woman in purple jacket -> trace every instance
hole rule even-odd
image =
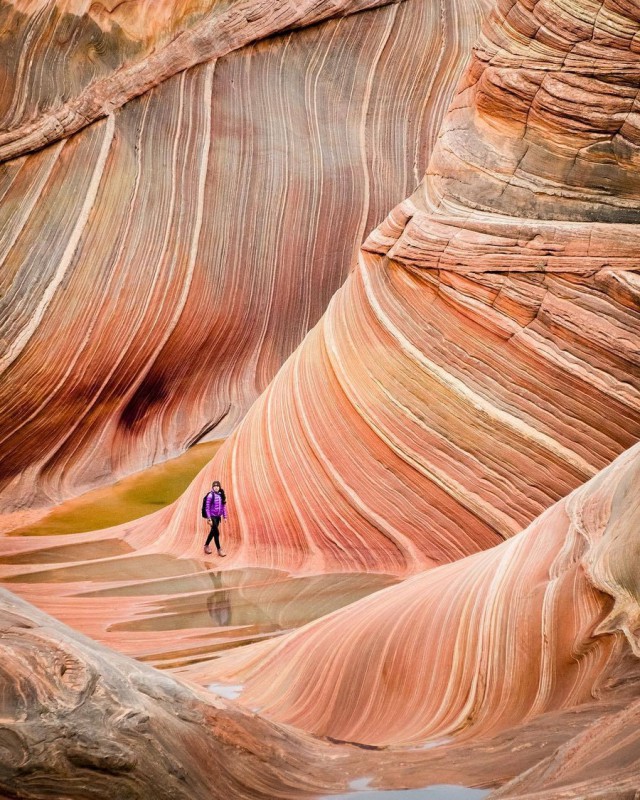
[[[211,528],[210,532],[206,541],[204,548],[205,554],[211,554],[210,541],[214,539],[217,551],[219,556],[223,557],[227,554],[221,549],[219,535],[219,525],[222,519],[227,520],[226,501],[226,496],[224,491],[221,486],[219,481],[212,482],[212,489],[208,494],[206,498],[205,505],[206,517]]]

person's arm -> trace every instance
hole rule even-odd
[[[206,511],[207,520],[211,523],[212,509],[211,510],[212,496],[210,492],[207,495],[205,511]]]
[[[222,518],[225,520],[227,520],[227,507],[225,502],[222,506]]]

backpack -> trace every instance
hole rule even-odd
[[[204,497],[202,503],[202,509],[201,514],[202,512],[202,517],[206,519],[207,517],[206,509],[206,505],[207,499],[210,493],[209,491]]]

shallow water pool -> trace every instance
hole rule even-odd
[[[124,478],[111,485],[90,491],[76,498],[67,501],[56,507],[34,524],[15,529],[8,535],[17,536],[61,535],[102,529],[128,522],[154,512],[176,500],[185,490],[196,475],[214,456],[225,440],[217,440],[193,446],[179,456]]]
[[[491,790],[471,788],[457,785],[440,784],[442,785],[433,785],[418,789],[380,790],[356,789],[352,792],[345,794],[327,796],[321,800],[481,800],[489,795]]]

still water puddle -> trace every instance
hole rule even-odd
[[[287,632],[397,582],[392,576],[371,574],[332,574],[298,577],[267,568],[220,570],[216,563],[180,558],[160,553],[135,553],[124,541],[106,536],[101,540],[67,545],[63,535],[57,544],[27,553],[0,555],[0,575],[3,584],[42,599],[45,586],[51,584],[51,596],[64,595],[64,610],[72,624],[77,624],[70,610],[75,602],[79,608],[91,608],[85,632],[106,642],[156,666],[168,668],[215,658],[220,652]],[[212,458],[222,441],[195,446],[182,456],[60,505],[32,527],[15,530],[10,535],[66,534],[101,529],[153,512],[178,498],[198,471]]]
[[[103,529],[130,521],[152,513],[173,502],[182,494],[199,471],[211,460],[223,443],[223,439],[193,446],[180,456],[124,478],[112,485],[91,491],[59,505],[36,523],[12,531],[9,535],[16,536],[59,535]]]
[[[346,794],[326,796],[323,800],[480,800],[488,796],[491,790],[470,788],[458,785],[433,785],[418,789],[380,790],[368,790],[369,779],[360,779],[350,784],[353,791]]]
[[[183,578],[171,587],[177,596],[150,601],[145,617],[111,626],[111,630],[132,631],[170,631],[210,627],[245,627],[247,635],[277,633],[294,629],[394,583],[394,578],[382,575],[333,574],[307,577],[293,577],[285,573],[262,569],[219,571],[206,569],[187,578]],[[103,590],[99,594],[103,596],[123,590]],[[141,586],[123,588],[134,589],[137,595]],[[147,583],[147,592],[153,587]],[[164,582],[164,590],[170,587]]]
[[[214,636],[207,634],[206,646],[197,646],[192,657],[202,660],[222,651],[290,631],[397,582],[393,576],[377,574],[329,574],[297,577],[281,571],[258,568],[219,570],[210,562],[178,558],[164,554],[127,554],[128,546],[116,540],[56,547],[25,555],[0,557],[0,564],[25,565],[25,570],[4,577],[2,582],[9,586],[65,585],[65,595],[75,597],[79,607],[89,598],[100,603],[93,614],[100,615],[107,633],[172,633],[151,654],[157,667],[175,665],[182,650],[175,649],[181,633],[197,630],[200,637],[207,630],[217,631]],[[130,653],[142,657],[142,651]]]
[[[0,555],[0,564],[13,565],[31,565],[94,561],[120,556],[132,552],[132,548],[122,541],[117,539],[104,539],[99,541],[43,548],[35,551],[6,555]]]
[[[411,749],[422,750],[428,750],[436,748],[452,742],[454,740],[450,737],[446,737],[440,739],[430,740],[421,745],[416,746]]]
[[[163,579],[174,580],[179,576],[191,575],[195,569],[203,569],[203,565],[198,562],[176,558],[162,554],[148,554],[125,556],[105,557],[95,556],[94,549],[98,543],[86,544],[78,563],[35,571],[31,570],[3,578],[3,582],[32,584],[37,583],[87,583],[132,582],[142,586],[141,594],[153,594],[143,587],[147,583]],[[30,564],[45,563],[42,559],[43,551],[30,554]],[[63,548],[51,548],[53,557],[63,561],[69,552],[56,554],[55,551]],[[12,563],[12,556],[0,558],[0,563]],[[27,563],[25,559],[20,562],[13,561],[13,563]],[[125,544],[126,551],[131,552],[130,548]]]
[[[212,683],[206,687],[208,690],[228,700],[237,700],[242,693],[244,686],[240,684],[239,685],[235,685],[220,683]]]

